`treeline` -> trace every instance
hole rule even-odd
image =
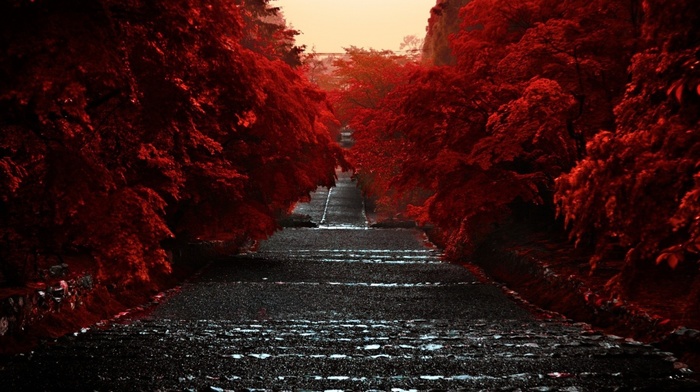
[[[422,222],[433,224],[443,237],[449,256],[459,258],[473,251],[494,228],[535,207],[553,222],[557,215],[579,245],[591,248],[593,271],[605,258],[624,256],[623,275],[641,264],[695,265],[700,253],[700,10],[693,1],[629,0],[622,1],[472,0],[459,10],[459,23],[449,40],[452,60],[436,49],[435,36],[425,38],[440,65],[431,65],[431,57],[417,64],[384,52],[349,50],[350,60],[338,62],[342,83],[335,99],[343,119],[355,130],[356,144],[352,156],[365,191],[379,200],[379,207],[394,213],[407,213]],[[428,31],[443,31],[451,23],[440,19],[452,2],[439,0]],[[379,86],[367,94],[370,85]]]
[[[170,269],[167,252],[176,242],[226,240],[235,246],[267,236],[277,228],[276,218],[318,186],[334,183],[334,169],[342,160],[341,150],[329,135],[328,128],[337,125],[323,93],[307,81],[298,67],[301,48],[293,46],[294,35],[268,1],[117,0],[14,0],[0,4],[0,232],[0,268],[5,280],[13,285],[36,277],[38,269],[70,257],[87,257],[99,267],[98,278],[130,283],[145,281]]]

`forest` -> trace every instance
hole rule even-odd
[[[0,270],[6,284],[15,285],[38,279],[46,268],[70,260],[81,260],[97,268],[96,279],[130,287],[169,273],[172,248],[187,242],[224,241],[231,252],[277,230],[276,219],[318,186],[334,184],[335,167],[345,162],[328,129],[338,126],[323,92],[306,80],[300,67],[301,48],[294,46],[294,35],[267,0],[247,1],[134,1],[16,0],[0,4],[0,128]]]
[[[629,0],[621,1],[481,0],[439,0],[432,10],[421,59],[381,51],[349,48],[345,57],[335,62],[336,87],[331,93],[339,120],[354,128],[356,143],[350,155],[360,185],[389,219],[407,216],[433,229],[451,261],[467,258],[497,229],[515,222],[550,225],[568,233],[573,245],[589,251],[589,274],[613,259],[623,262],[607,286],[621,293],[631,288],[639,268],[676,269],[697,277],[700,245],[700,10],[692,1]],[[700,281],[696,278],[689,295],[689,311],[698,312]]]
[[[518,221],[553,226],[569,234],[572,245],[589,250],[590,274],[612,258],[624,261],[610,285],[624,291],[640,267],[683,269],[697,275],[700,247],[700,11],[693,1],[629,0],[438,0],[431,13],[422,51],[404,54],[352,47],[330,64],[294,45],[294,34],[269,0],[154,1],[14,0],[0,4],[0,57],[0,269],[7,284],[21,284],[36,278],[41,269],[69,258],[84,258],[99,268],[98,278],[135,284],[169,272],[172,249],[187,242],[226,241],[234,251],[279,229],[277,220],[319,185],[332,186],[336,166],[354,167],[359,186],[387,219],[412,219],[429,229],[452,261],[470,256],[496,228]],[[335,142],[341,125],[353,129],[355,145],[346,153]],[[696,279],[690,298],[700,298],[700,279]]]

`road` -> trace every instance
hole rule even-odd
[[[596,332],[583,325],[540,319],[505,296],[500,289],[478,280],[462,267],[440,261],[440,252],[430,246],[419,230],[367,228],[361,196],[346,173],[341,174],[337,188],[318,190],[310,202],[299,206],[295,212],[311,216],[320,227],[285,229],[261,244],[256,252],[215,261],[146,317],[77,334],[0,365],[0,390],[149,391],[300,390],[338,391],[347,390],[407,391],[412,390],[613,391],[647,390],[652,391],[700,390],[678,367],[671,355],[633,341]]]

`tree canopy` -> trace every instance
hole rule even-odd
[[[352,154],[364,190],[396,213],[408,213],[443,232],[447,253],[456,258],[471,252],[496,225],[514,219],[518,211],[535,207],[546,210],[554,223],[556,210],[580,245],[592,246],[591,268],[613,253],[626,253],[627,266],[654,261],[676,267],[679,263],[699,260],[700,244],[698,217],[698,118],[700,98],[698,9],[690,1],[668,3],[655,0],[630,0],[626,1],[472,0],[463,4],[458,14],[459,28],[438,43],[450,47],[450,58],[419,63],[384,53],[365,53],[361,60],[351,56],[349,66],[365,71],[346,75],[350,78],[335,103],[355,132],[357,141]],[[458,3],[439,0],[433,10],[432,29],[448,26],[451,16],[442,14]],[[435,58],[437,31],[425,38],[429,54]]]
[[[0,242],[0,265],[7,280],[20,281],[32,278],[45,259],[75,254],[89,255],[100,268],[100,278],[139,282],[170,269],[165,252],[172,241],[226,240],[239,245],[261,238],[276,230],[276,218],[319,185],[331,185],[343,154],[328,132],[328,123],[334,121],[324,94],[305,79],[290,57],[293,34],[282,24],[268,22],[276,13],[265,1],[209,1],[38,1],[4,2],[0,7],[2,53],[0,101]]]

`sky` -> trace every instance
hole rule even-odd
[[[314,49],[318,53],[333,53],[344,52],[343,48],[353,45],[367,49],[385,49],[397,51],[405,36],[414,35],[420,38],[424,38],[431,8],[436,4],[436,0],[272,0],[271,5],[281,7],[288,25],[303,33],[296,38],[298,45],[307,45],[307,51]]]

